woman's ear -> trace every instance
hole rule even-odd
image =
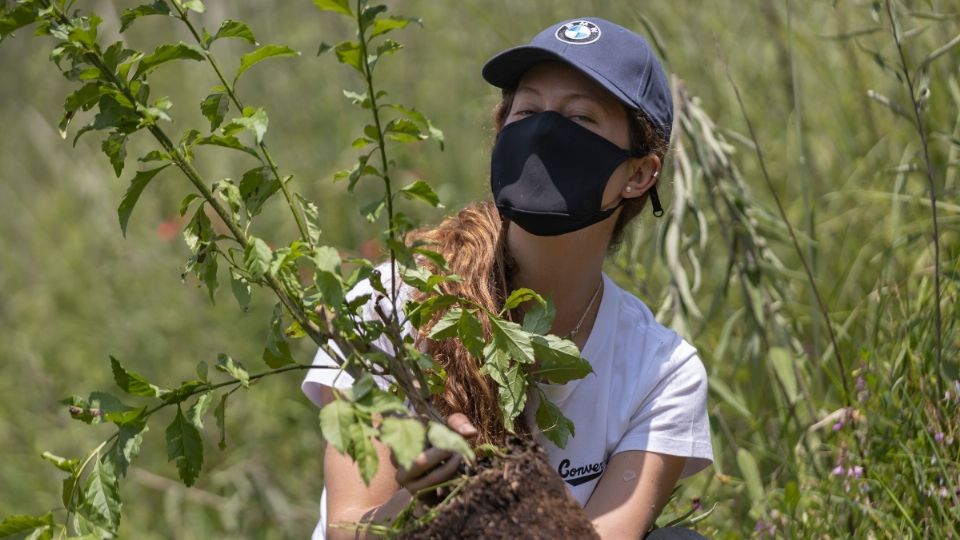
[[[642,158],[631,158],[629,165],[632,172],[623,190],[623,198],[634,198],[645,194],[650,188],[656,184],[662,165],[660,158],[654,154],[649,154]]]

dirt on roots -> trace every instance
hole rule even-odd
[[[516,438],[509,443],[510,452],[504,457],[495,456],[479,459],[477,465],[467,471],[470,476],[458,494],[441,506],[435,519],[415,529],[404,532],[399,538],[412,540],[469,539],[599,539],[581,506],[569,493],[561,478],[552,470],[545,452],[539,445]]]

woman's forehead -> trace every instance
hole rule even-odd
[[[523,94],[538,95],[550,94],[569,99],[581,98],[593,100],[605,107],[619,107],[619,100],[598,84],[578,70],[563,62],[541,62],[528,69],[521,78],[516,91],[518,96]]]

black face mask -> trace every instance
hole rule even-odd
[[[555,111],[545,111],[514,122],[503,128],[498,135],[492,154],[491,185],[495,203],[501,214],[531,234],[542,236],[554,236],[579,230],[609,218],[624,199],[611,208],[600,208],[605,187],[612,174],[632,154]]]

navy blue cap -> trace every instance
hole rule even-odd
[[[616,24],[599,18],[586,17],[557,23],[539,33],[529,44],[508,49],[491,58],[483,67],[482,75],[490,83],[500,88],[515,87],[524,73],[537,62],[557,60],[570,64],[609,91],[629,108],[642,110],[669,141],[673,118],[672,98],[666,74],[645,38]]]

